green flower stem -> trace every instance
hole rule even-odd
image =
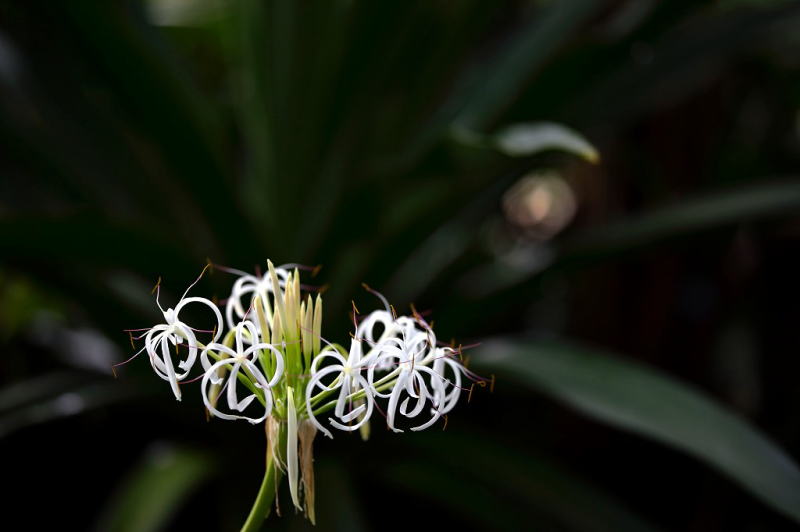
[[[400,368],[397,368],[374,383],[374,385],[379,392],[387,388],[386,384],[393,384],[395,381],[397,376],[400,372]],[[312,407],[316,407],[320,402],[338,391],[336,388],[327,390],[323,390],[310,399],[311,405]],[[360,391],[359,391],[349,397],[349,399],[362,398],[364,394]],[[337,385],[341,377],[337,376],[331,384],[331,386]]]
[[[247,519],[242,527],[241,532],[255,532],[260,531],[265,520],[270,514],[272,505],[278,488],[282,479],[282,472],[276,467],[272,453],[268,451],[265,471],[261,486]],[[278,445],[285,445],[285,431],[281,429]]]
[[[392,377],[395,375],[390,374],[376,383],[375,386],[375,390],[379,392],[392,387],[395,383],[396,379],[387,382],[387,377]],[[313,415],[317,416],[334,408],[337,403],[337,400],[333,400],[313,410]],[[347,396],[347,400],[358,400],[365,397],[365,391],[362,389]]]

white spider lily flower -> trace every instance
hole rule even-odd
[[[249,315],[253,317],[247,320],[252,321],[259,327],[253,312],[248,313],[251,302],[257,295],[263,303],[268,323],[272,324],[273,309],[270,303],[270,294],[274,294],[274,286],[269,271],[265,272],[263,276],[259,277],[237,270],[228,270],[241,276],[234,283],[230,296],[226,301],[225,316],[228,327],[233,329],[237,323]],[[290,273],[288,269],[281,266],[274,268],[280,289],[284,288]],[[246,305],[242,303],[244,297]]]
[[[313,361],[311,368],[311,378],[306,387],[306,406],[309,419],[317,429],[330,438],[333,437],[330,431],[321,425],[313,414],[312,395],[317,388],[324,392],[330,392],[338,389],[339,393],[334,410],[334,417],[329,418],[330,424],[337,429],[345,431],[353,431],[359,429],[370,417],[373,411],[374,403],[372,388],[367,380],[361,373],[374,360],[374,356],[362,357],[361,342],[353,338],[347,360],[332,346],[326,346]],[[353,408],[351,395],[363,390],[365,402]],[[335,363],[320,369],[319,362],[329,358],[333,359]],[[333,375],[333,379],[329,384],[325,384],[322,379]]]
[[[388,310],[377,310],[366,316],[357,326],[355,334],[356,339],[366,342],[372,351],[380,352],[380,348],[386,341],[399,335],[404,336],[411,336],[415,330],[415,323],[413,319],[406,316],[396,317]],[[383,357],[378,357],[375,361],[375,370],[389,370],[394,369],[389,358]],[[382,330],[380,334],[376,339],[376,330],[379,326]]]
[[[199,297],[191,297],[187,298],[186,292],[174,309],[170,308],[164,310],[156,297],[156,302],[163,314],[166,323],[157,325],[150,329],[145,336],[145,348],[148,354],[152,366],[158,376],[165,380],[169,381],[177,400],[181,401],[181,392],[178,382],[186,378],[191,370],[197,357],[198,345],[193,329],[179,318],[180,312],[188,305],[192,303],[198,303],[209,307],[215,315],[217,322],[212,341],[216,341],[222,333],[223,324],[221,315],[217,307],[207,299]],[[176,371],[170,352],[170,344],[174,346],[181,345],[185,339],[187,343],[188,351],[186,358],[178,362],[178,367],[181,372]]]
[[[376,396],[389,399],[386,415],[388,427],[395,432],[404,432],[395,426],[395,420],[398,410],[403,417],[414,418],[422,413],[427,402],[430,401],[433,406],[431,418],[425,423],[411,428],[412,431],[424,430],[437,421],[443,414],[443,399],[447,397],[444,379],[428,366],[436,352],[435,344],[430,341],[431,330],[417,330],[409,337],[394,338],[382,344],[380,354],[376,357],[379,362],[368,370],[368,379]],[[380,385],[375,380],[373,368],[387,366],[396,368],[384,378],[391,377],[396,378],[390,392],[384,394],[379,391]],[[403,395],[407,396],[401,402]],[[414,406],[410,407],[413,399]]]
[[[284,363],[283,354],[272,344],[259,342],[258,331],[253,323],[245,321],[235,325],[235,350],[217,342],[210,344],[201,352],[201,361],[205,370],[201,385],[201,390],[204,403],[209,412],[215,416],[227,420],[244,419],[253,424],[263,422],[271,414],[273,405],[272,389],[280,380],[283,375]],[[263,401],[265,410],[262,416],[254,418],[248,416],[222,412],[216,408],[209,395],[209,384],[219,385],[225,380],[224,389],[228,410],[243,413],[251,403],[258,398]],[[272,378],[268,379],[256,363],[260,351],[269,351],[275,358],[275,370]],[[252,384],[252,393],[239,400],[238,383],[242,370],[246,380]],[[221,358],[212,364],[209,358],[211,352],[217,352]],[[220,376],[218,371],[222,368],[226,369],[224,376]],[[257,393],[258,389],[262,391],[261,398]],[[250,344],[245,348],[245,343]]]

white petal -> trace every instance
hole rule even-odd
[[[223,322],[221,314],[217,306],[215,305],[208,299],[199,297],[190,297],[184,299],[176,306],[175,311],[176,318],[183,307],[190,303],[199,303],[209,307],[213,312],[217,320],[217,327],[212,341],[216,342],[222,333],[223,329]]]

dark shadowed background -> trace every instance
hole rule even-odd
[[[688,530],[794,530],[800,521],[800,335],[800,4],[788,1],[659,2],[655,0],[589,1],[153,0],[149,2],[18,2],[0,1],[0,430],[6,514],[23,517],[29,530],[235,530],[242,524],[260,483],[264,461],[264,429],[244,423],[206,421],[198,391],[178,403],[142,356],[111,375],[111,367],[132,353],[124,329],[152,326],[160,317],[150,290],[162,278],[162,298],[173,304],[208,261],[251,271],[271,260],[324,266],[310,284],[326,285],[324,333],[334,342],[347,340],[351,299],[364,312],[377,302],[359,286],[367,281],[405,312],[410,304],[430,312],[439,337],[470,345],[470,368],[495,379],[494,391],[478,387],[447,419],[424,433],[391,434],[375,416],[369,442],[348,434],[316,441],[318,530],[403,529],[619,531]],[[310,525],[290,509],[288,493],[281,493],[283,517],[270,516],[268,529],[301,530]],[[203,279],[195,293],[224,298],[234,278],[218,270]]]

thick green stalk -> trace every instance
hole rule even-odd
[[[255,532],[260,530],[265,520],[270,515],[271,507],[273,502],[282,477],[282,473],[275,465],[272,453],[268,453],[265,472],[263,480],[255,501],[248,517],[241,530],[243,532]]]

